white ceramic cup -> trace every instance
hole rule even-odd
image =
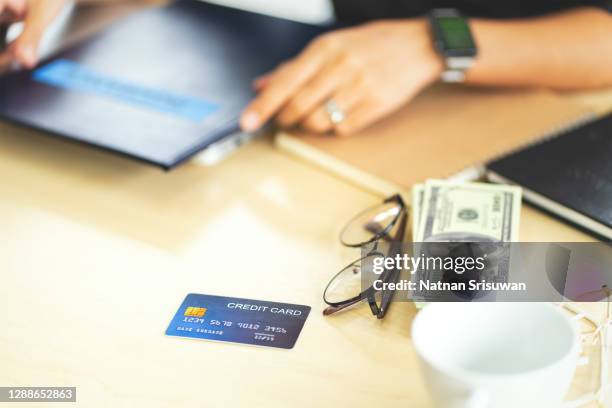
[[[579,352],[579,336],[577,324],[556,307],[546,303],[435,303],[427,305],[416,317],[412,327],[412,339],[427,384],[436,407],[475,408],[560,407],[573,378]]]

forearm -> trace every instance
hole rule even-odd
[[[528,19],[506,20],[471,20],[472,31],[479,48],[479,53],[475,64],[467,73],[466,82],[472,84],[514,86],[540,86],[561,89],[573,89],[612,86],[612,16],[605,11],[593,8],[581,8],[553,15]]]

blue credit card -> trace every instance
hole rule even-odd
[[[59,88],[91,94],[111,99],[138,107],[172,115],[196,122],[200,121],[220,108],[216,104],[199,98],[142,85],[125,79],[115,78],[72,61],[63,59],[58,59],[47,64],[34,71],[32,77],[35,81]]]
[[[293,348],[311,310],[310,306],[237,298],[198,294],[189,294],[179,308],[166,331],[166,335],[240,343],[288,349]]]

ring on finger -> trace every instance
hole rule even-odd
[[[324,108],[328,115],[330,122],[335,126],[340,124],[346,119],[346,114],[344,110],[336,103],[334,99],[330,99],[325,103]]]

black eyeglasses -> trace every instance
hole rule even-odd
[[[400,251],[404,238],[408,216],[406,207],[402,199],[398,194],[385,199],[383,203],[365,210],[353,217],[340,233],[340,240],[343,245],[350,247],[361,247],[365,255],[345,267],[333,277],[325,288],[323,298],[328,307],[323,311],[324,315],[330,315],[358,303],[363,300],[367,300],[372,312],[377,318],[382,319],[385,315],[395,292],[390,290],[376,290],[373,284],[363,289],[364,275],[373,276],[371,268],[374,264],[374,259],[380,257],[393,256]],[[400,271],[396,269],[385,269],[378,278],[383,284],[398,281]],[[387,253],[383,253],[380,248],[380,241],[388,242]]]

